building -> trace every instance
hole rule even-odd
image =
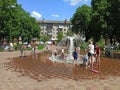
[[[63,32],[63,36],[65,36],[67,33],[69,29],[70,31],[70,21],[67,21],[66,19],[63,21],[47,20],[42,19],[44,20],[39,20],[38,19],[37,24],[38,22],[41,28],[41,34],[46,34],[50,36],[52,41],[57,40],[58,40],[57,37],[57,36],[59,32]]]

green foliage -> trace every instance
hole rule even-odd
[[[50,38],[50,37],[46,35],[42,35],[40,38],[40,40],[44,42],[45,44]]]
[[[96,43],[98,41],[101,39],[101,36],[105,38],[108,38],[108,32],[109,32],[107,28],[108,28],[107,21],[107,17],[109,16],[109,12],[107,10],[109,2],[108,4],[107,0],[92,0],[92,5],[93,13],[91,25],[91,30],[93,30],[94,34],[92,34],[93,37]]]
[[[108,22],[109,20],[109,26],[110,30],[109,37],[113,37],[111,39],[112,42],[110,43],[113,43],[112,39],[113,40],[114,39],[119,42],[120,45],[120,0],[110,0],[109,3],[110,4],[108,8],[108,11],[110,15],[108,16],[110,16]],[[110,29],[110,27],[111,27],[111,28]]]
[[[37,24],[35,19],[30,16],[30,14],[23,9],[21,7],[18,3],[17,5],[17,0],[0,0],[0,20],[3,22],[0,22],[0,39],[7,39],[9,42],[9,40],[13,40],[14,38],[18,39],[21,35],[22,39],[22,41],[26,41],[24,40],[28,41],[32,39],[31,38],[39,37],[40,29],[39,25]]]
[[[62,40],[64,36],[63,37],[63,32],[59,32],[57,37],[59,42],[60,41]]]
[[[4,51],[4,47],[3,49],[0,45],[0,51]]]
[[[97,43],[99,47],[100,46],[102,49],[105,45],[105,41],[102,37]]]
[[[71,19],[71,22],[73,26],[72,29],[73,32],[77,33],[81,32],[79,33],[83,32],[85,35],[86,36],[90,35],[86,33],[90,33],[88,32],[89,28],[89,24],[91,20],[92,11],[91,7],[90,7],[86,5],[82,5],[80,8],[79,6]]]
[[[19,46],[18,47],[17,43],[15,43],[13,44],[14,50],[17,50]]]
[[[88,45],[88,43],[84,42],[80,44],[80,48],[82,49],[86,49]]]
[[[93,38],[95,42],[98,42],[101,38],[102,37],[106,40],[108,40],[108,38],[112,46],[114,44],[114,40],[115,41],[119,42],[120,45],[120,29],[119,31],[120,27],[120,0],[92,0],[91,3],[91,7],[90,7],[86,5],[82,5],[82,6],[77,8],[76,11],[71,19],[72,26],[73,24],[72,31],[75,33],[80,33],[78,32],[85,34],[86,40],[87,41],[91,38]]]
[[[101,36],[105,39],[109,39],[111,43],[112,44],[113,44],[113,40],[115,40],[119,42],[120,44],[120,37],[119,39],[120,32],[119,27],[120,29],[120,0],[92,0],[92,8],[94,12],[93,13],[97,12],[99,14],[95,17],[98,18],[94,20],[96,20],[96,26],[98,26],[99,28],[100,36]],[[97,31],[97,28],[97,27],[93,29],[96,29]],[[94,24],[91,25],[94,26]],[[96,38],[95,36],[94,38]]]
[[[74,34],[70,31],[68,31],[66,36],[72,36]]]
[[[42,50],[44,47],[44,45],[39,45],[37,46],[38,50]]]

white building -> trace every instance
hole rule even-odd
[[[70,21],[65,20],[63,21],[47,20],[46,20],[42,19],[44,20],[39,20],[38,19],[37,24],[38,22],[41,28],[41,34],[46,34],[50,36],[52,41],[57,40],[58,40],[57,37],[57,36],[59,32],[63,32],[63,36],[65,36],[67,33],[69,29],[70,31],[71,24],[70,26]]]

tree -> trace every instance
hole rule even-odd
[[[40,27],[34,18],[30,17],[30,14],[25,12],[24,10],[22,13],[24,16],[25,17],[21,17],[21,22],[20,20],[21,24],[20,22],[21,29],[20,27],[21,31],[20,29],[21,33],[21,35],[19,36],[21,36],[23,41],[29,41],[33,38],[39,38],[40,32]]]
[[[119,17],[120,13],[120,0],[92,0],[92,7],[93,11],[98,13],[97,19],[98,17],[98,19],[96,23],[97,23],[97,26],[101,27],[99,28],[101,33],[102,37],[106,39],[110,39],[111,45],[113,44],[113,40],[117,40],[120,44],[120,37],[119,39],[120,35],[119,37],[120,33],[120,29],[119,31],[120,25],[119,27],[120,23],[120,15]]]
[[[18,20],[14,17],[16,16],[15,13],[18,7],[17,2],[16,4],[16,0],[0,0],[0,20],[3,22],[0,22],[0,39],[4,38],[9,39],[10,39],[10,34],[11,36],[15,34],[11,34],[11,31],[13,31],[17,28],[18,28],[16,25],[17,23],[13,21],[17,21]]]
[[[108,7],[108,3],[107,0],[92,0],[91,4],[92,4],[93,13],[91,25],[91,29],[93,29],[94,35],[92,34],[95,41],[95,42],[99,41],[101,37],[108,38],[108,31],[107,26],[108,28],[107,22],[105,18],[109,16],[109,13],[107,11]]]
[[[120,45],[120,29],[119,31],[120,25],[120,0],[92,0],[91,3],[91,7],[84,5],[80,7],[78,7],[75,13],[71,19],[71,22],[73,26],[72,29],[73,32],[77,33],[81,32],[79,33],[84,33],[86,38],[86,41],[91,38],[96,42],[100,40],[101,38],[105,39],[105,41],[109,39],[111,44],[111,45],[115,44],[116,40]]]
[[[40,32],[40,28],[38,24],[37,24],[35,19],[30,16],[30,14],[23,9],[22,10],[21,5],[17,4],[17,0],[0,0],[0,20],[3,22],[0,22],[0,40],[3,39],[12,40],[15,38],[17,39],[21,36],[23,41],[27,41],[31,40],[31,38],[39,37]]]
[[[64,36],[63,37],[63,32],[61,32],[63,31],[59,32],[57,37],[59,42],[60,41],[62,40]]]
[[[67,36],[72,36],[74,34],[69,30],[66,35]]]
[[[111,31],[110,38],[112,35],[111,41],[113,42],[110,43],[114,44],[114,43],[112,40],[115,40],[119,42],[120,45],[120,0],[110,0],[109,2],[110,4],[108,8],[108,10],[110,14],[109,22],[108,22],[110,27],[111,27],[112,30]]]
[[[79,6],[71,19],[71,22],[73,26],[72,29],[72,31],[76,33],[83,32],[85,35],[86,36],[89,29],[89,26],[91,19],[92,12],[91,7],[90,7],[86,5],[82,5],[80,8]]]
[[[40,39],[42,41],[45,43],[51,38],[49,37],[48,36],[44,34],[44,35],[41,36]]]

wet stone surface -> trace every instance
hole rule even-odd
[[[120,67],[120,61],[119,59],[115,59],[109,58],[101,57],[101,64],[100,66],[94,65],[94,69],[100,71],[100,73],[98,74],[95,73],[90,71],[89,69],[86,70],[84,65],[77,66],[71,65],[73,64],[69,64],[53,62],[48,59],[51,54],[50,52],[45,51],[40,53],[39,53],[35,55],[28,56],[21,58],[14,58],[14,59],[9,61],[9,62],[3,64],[3,68],[6,70],[10,70],[12,71],[21,73],[20,77],[21,76],[28,76],[33,79],[37,80],[39,82],[49,79],[56,78],[56,77],[62,79],[71,79],[76,80],[93,79],[105,79],[109,78],[109,76],[115,77],[119,77],[120,75],[120,70],[119,65]]]

